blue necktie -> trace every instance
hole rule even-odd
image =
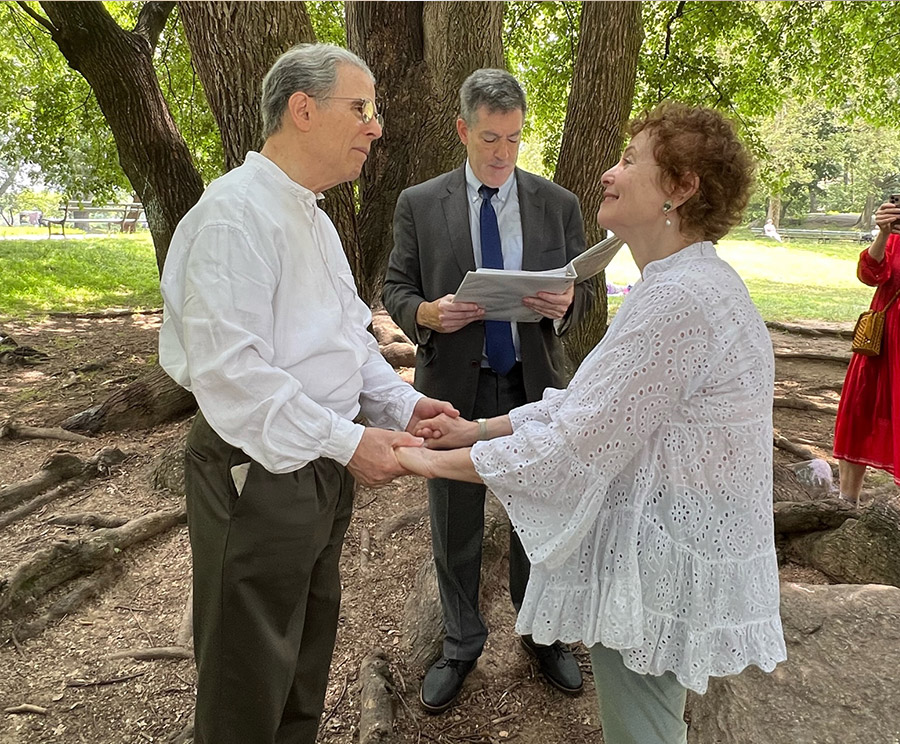
[[[504,269],[500,237],[497,218],[490,199],[500,190],[482,185],[479,189],[479,194],[482,198],[480,217],[480,228],[482,263],[483,268]],[[485,344],[488,361],[492,369],[500,375],[506,375],[516,363],[516,358],[510,323],[505,321],[485,320]]]

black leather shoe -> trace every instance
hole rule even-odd
[[[443,656],[433,664],[426,674],[420,690],[420,703],[427,712],[434,714],[440,713],[448,709],[460,692],[466,677],[476,666],[478,660],[463,660],[451,659]]]
[[[583,688],[583,681],[581,671],[570,649],[564,644],[558,641],[548,646],[536,644],[530,636],[523,636],[519,638],[526,651],[537,659],[540,670],[548,682],[563,692],[570,695],[579,695]]]

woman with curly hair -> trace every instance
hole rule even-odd
[[[739,276],[716,253],[714,243],[740,220],[752,182],[753,164],[730,122],[713,110],[668,103],[633,121],[631,140],[618,164],[603,174],[604,195],[597,222],[626,241],[643,278],[631,289],[601,342],[586,357],[566,390],[547,389],[540,401],[513,410],[509,415],[475,422],[440,417],[424,423],[419,433],[429,438],[429,448],[399,448],[395,452],[405,468],[425,476],[485,482],[506,508],[534,566],[516,628],[541,643],[584,641],[590,651],[606,744],[684,744],[687,730],[683,717],[687,689],[705,693],[709,677],[735,674],[752,664],[770,672],[786,655],[779,610],[779,589],[772,516],[772,405],[774,366],[770,337]]]

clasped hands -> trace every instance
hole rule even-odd
[[[459,417],[459,412],[447,402],[425,397],[418,401],[406,430],[401,432],[366,426],[356,451],[346,466],[356,480],[366,486],[380,486],[389,483],[398,476],[412,474],[433,477],[427,453],[430,449],[441,448],[446,449],[471,445],[478,438],[478,424]]]

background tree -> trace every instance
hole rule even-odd
[[[374,144],[359,181],[358,249],[359,253],[357,284],[363,299],[370,303],[379,298],[388,256],[393,243],[391,226],[394,207],[402,189],[460,166],[466,157],[454,126],[458,115],[458,90],[469,73],[481,67],[503,67],[502,30],[503,4],[492,2],[347,2],[348,46],[368,62],[377,80],[379,100],[386,123],[383,138]]]
[[[586,3],[582,5],[578,51],[557,168],[554,180],[578,195],[581,202],[588,247],[602,238],[596,219],[602,190],[601,177],[619,159],[623,137],[623,124],[628,116],[633,98],[638,55],[642,40],[641,4],[633,2]],[[593,313],[567,338],[567,351],[571,361],[577,365],[602,336],[607,324],[606,286],[601,274],[593,281],[596,300]]]

